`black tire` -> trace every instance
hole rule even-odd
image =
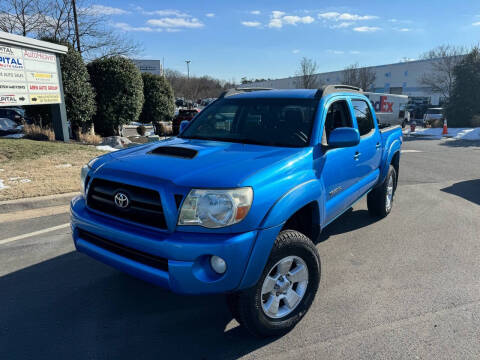
[[[390,165],[388,173],[382,185],[375,189],[370,192],[367,196],[367,202],[368,210],[371,215],[375,217],[383,218],[387,216],[391,211],[393,203],[396,188],[397,184],[397,177],[395,168],[391,165]],[[389,208],[387,205],[388,185],[391,178],[393,182],[393,191]]]
[[[266,266],[259,280],[255,286],[237,293],[238,298],[229,304],[236,305],[232,313],[246,329],[248,331],[255,336],[261,337],[280,336],[290,331],[303,317],[309,309],[314,299],[319,286],[320,276],[320,258],[316,248],[310,239],[299,232],[291,230],[285,230],[278,235]],[[272,318],[266,315],[262,307],[262,286],[266,277],[279,261],[290,256],[295,256],[304,261],[308,271],[308,282],[303,297],[292,311],[292,312],[280,318]]]

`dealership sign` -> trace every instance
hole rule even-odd
[[[4,45],[0,45],[0,105],[58,104],[61,100],[59,78],[57,71],[57,58],[55,54],[36,50]]]

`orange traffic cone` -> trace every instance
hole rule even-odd
[[[442,135],[448,135],[448,132],[447,119],[444,119],[443,130]]]

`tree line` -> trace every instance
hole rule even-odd
[[[179,97],[195,101],[199,99],[210,98],[216,98],[224,91],[233,87],[235,87],[234,80],[230,81],[226,81],[213,78],[209,76],[203,76],[199,77],[193,76],[188,77],[182,73],[176,70],[166,69],[165,72],[165,76],[170,83],[174,91],[176,97]]]

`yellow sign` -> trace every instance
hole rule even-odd
[[[33,77],[37,79],[49,79],[53,78],[53,74],[47,73],[33,73]]]
[[[31,94],[30,96],[30,100],[31,104],[43,104],[56,103],[60,103],[60,94],[56,93],[58,94]]]

